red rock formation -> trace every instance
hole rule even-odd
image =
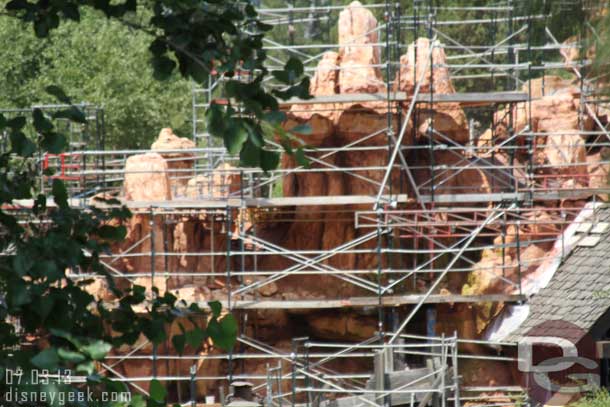
[[[211,172],[207,172],[196,176],[188,180],[186,184],[185,194],[188,199],[225,199],[230,197],[242,188],[240,171],[234,167],[227,163],[222,163]]]
[[[525,130],[529,126],[531,132],[538,133],[534,139],[533,164],[538,168],[535,180],[541,188],[554,188],[562,186],[568,188],[588,186],[585,142],[584,138],[578,133],[582,130],[592,130],[593,122],[589,116],[585,115],[581,123],[579,116],[580,95],[577,88],[572,87],[557,91],[551,95],[542,97],[531,102],[531,113],[529,103],[518,104],[513,111],[514,121],[513,127],[517,133]],[[498,141],[508,138],[508,115],[504,112],[499,112],[496,116],[498,126],[497,135]],[[526,149],[522,148],[517,156],[518,160],[524,163],[528,160]],[[525,144],[525,137],[519,137],[518,142]]]
[[[589,178],[589,188],[607,188],[610,183],[610,163],[608,162],[610,158],[610,148],[604,147],[598,152],[587,155],[586,159],[587,161],[587,167]],[[599,198],[605,201],[608,201],[608,193],[597,194]]]
[[[183,196],[186,185],[189,179],[192,175],[192,170],[194,166],[194,153],[166,152],[160,154],[165,159],[170,170],[175,170],[168,173],[171,181],[172,193],[174,197]],[[193,149],[196,145],[192,140],[185,138],[176,136],[173,132],[171,128],[165,128],[161,130],[158,139],[151,145],[151,150],[176,150]]]
[[[455,92],[446,63],[446,56],[444,50],[439,43],[433,43],[431,57],[432,61],[430,61],[430,41],[426,38],[418,38],[415,44],[409,44],[408,53],[400,57],[400,71],[398,89],[410,95],[414,93],[417,83],[421,79],[419,93],[451,94]],[[466,117],[460,105],[456,103],[441,103],[433,107],[428,104],[418,104],[417,124],[418,136],[423,137],[432,123],[434,129],[456,142],[464,144],[468,141],[468,133]],[[438,139],[442,140],[441,136],[434,136]],[[431,68],[431,63],[435,68]]]
[[[147,153],[149,154],[135,155],[128,158],[125,165],[124,195],[126,200],[131,201],[150,201],[159,200],[163,201],[172,199],[169,176],[168,175],[168,166],[166,160],[160,155],[156,153]]]
[[[389,265],[389,259],[376,253],[337,253],[314,265],[299,266],[300,262],[315,258],[318,251],[329,251],[373,230],[354,226],[354,212],[371,209],[370,205],[353,205],[347,208],[338,206],[283,207],[274,212],[256,216],[246,227],[256,229],[256,236],[289,251],[309,252],[298,257],[293,253],[266,255],[253,240],[246,242],[250,249],[259,251],[255,268],[265,272],[299,267],[310,271],[318,267],[319,275],[293,274],[265,285],[242,297],[247,301],[262,297],[276,300],[337,298],[372,294],[323,270],[372,270]],[[293,172],[283,176],[283,197],[304,197],[376,194],[388,163],[388,127],[395,136],[399,130],[397,114],[388,115],[386,102],[361,103],[295,104],[288,111],[284,128],[288,130],[303,124],[311,126],[311,134],[296,134],[307,145],[320,148],[365,147],[360,151],[310,151],[312,172]],[[245,211],[230,211],[233,221],[227,227],[225,213],[215,214],[211,211],[170,217],[168,223],[153,222],[143,213],[131,220],[126,248],[153,231],[157,239],[139,246],[137,253],[162,252],[166,245],[179,256],[155,259],[153,267],[157,274],[169,273],[168,288],[186,297],[204,300],[227,297],[226,278],[180,276],[176,273],[224,273],[227,268],[227,256],[221,254],[231,245],[228,235]],[[599,164],[606,151],[586,152],[579,130],[591,128],[590,120],[579,123],[579,96],[575,88],[566,89],[561,78],[547,77],[543,93],[541,80],[530,82],[535,101],[515,107],[515,132],[524,130],[531,116],[532,131],[559,134],[535,137],[534,162],[542,170],[537,180],[549,186],[600,186],[606,184],[610,165]],[[386,91],[379,67],[377,21],[369,10],[354,2],[339,15],[339,52],[324,53],[311,83],[310,93],[317,96],[356,93],[376,93]],[[535,212],[531,219],[538,222],[531,226],[525,221],[518,231],[521,246],[482,251],[479,258],[473,256],[474,270],[465,281],[462,276],[442,284],[442,292],[470,294],[512,292],[519,272],[530,277],[549,253],[550,245],[534,241],[558,235],[562,226],[553,226],[559,201]],[[160,155],[151,153],[130,158],[126,165],[125,196],[127,200],[169,200],[178,195],[193,199],[225,199],[240,188],[242,181],[238,170],[225,164],[210,174],[201,174],[184,181],[167,178],[181,169],[190,174],[190,152]],[[290,348],[289,339],[305,329],[314,339],[354,342],[374,336],[377,318],[356,311],[262,310],[248,312],[244,332],[287,352]],[[415,168],[413,175],[423,194],[430,194],[431,165],[434,161],[434,185],[436,194],[480,193],[500,191],[502,186],[490,181],[490,170],[477,168],[459,171],[478,155],[461,150],[422,152],[404,157]],[[395,88],[412,95],[417,78],[423,78],[420,92],[438,95],[455,93],[442,47],[420,38],[401,59],[400,79]],[[414,124],[409,121],[403,144],[426,143],[426,134],[431,126],[457,144],[465,144],[469,135],[465,113],[458,104],[419,105]],[[438,331],[451,335],[455,329],[462,338],[476,338],[502,310],[502,304],[468,305],[438,305]],[[464,363],[468,384],[490,384],[489,377],[497,384],[509,384],[510,372],[500,363],[485,367],[475,362]],[[488,153],[490,148],[508,137],[506,111],[496,117],[499,128],[478,140],[489,149],[478,154],[493,164],[511,166],[510,158],[503,152]],[[194,146],[164,129],[154,149],[182,149]],[[199,373],[221,376],[227,372],[227,362],[205,358],[198,363]],[[388,188],[415,195],[397,169],[391,172]],[[254,270],[254,256],[233,256],[230,269]],[[150,273],[150,257],[130,258],[126,269]],[[354,372],[371,366],[355,360],[339,360],[337,371]],[[244,362],[244,372],[265,374],[265,359],[255,359]],[[150,375],[150,366],[129,362],[124,370],[131,375]],[[216,392],[221,381],[198,381],[199,396]],[[187,375],[185,363],[161,368],[158,373]],[[298,167],[293,156],[282,156],[281,169],[286,170]],[[506,243],[515,243],[518,229],[511,225],[504,239]],[[355,248],[375,249],[376,237]],[[218,352],[205,346],[191,351],[210,355]],[[519,150],[514,162],[523,166],[527,157]],[[266,277],[245,276],[244,286]],[[414,289],[403,283],[395,291],[412,293]],[[514,170],[513,175],[525,185],[528,179]],[[392,259],[404,266],[407,255]],[[481,353],[481,346],[470,346],[465,349]],[[428,67],[430,47],[434,72]],[[165,232],[167,242],[158,239]],[[434,139],[447,141],[437,134]],[[151,354],[147,347],[141,353]]]
[[[373,45],[378,43],[377,21],[370,10],[363,7],[359,1],[354,1],[340,13],[338,25],[340,50],[339,54],[340,70],[339,93],[374,93],[382,91],[385,87],[383,83],[378,65],[380,61],[380,55],[379,46]]]
[[[129,221],[127,228],[128,232],[122,249],[129,251],[130,257],[125,260],[125,267],[132,273],[142,274],[142,277],[136,277],[132,283],[144,286],[150,289],[154,285],[162,291],[165,291],[165,278],[162,273],[166,270],[163,256],[156,255],[152,263],[150,256],[153,250],[157,253],[164,252],[163,230],[164,226],[162,220],[157,216],[152,218],[144,213],[136,213]],[[168,165],[163,157],[155,153],[135,155],[128,158],[125,167],[125,178],[124,182],[125,200],[130,201],[147,201],[160,202],[172,199],[168,174]],[[155,275],[154,282],[150,276],[154,266]],[[137,248],[128,250],[135,244]],[[145,237],[150,235],[150,239]]]

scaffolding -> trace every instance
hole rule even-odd
[[[266,173],[256,168],[245,168],[204,130],[204,111],[212,101],[222,100],[222,78],[211,76],[206,88],[193,88],[193,138],[198,147],[187,150],[154,150],[168,160],[172,200],[126,200],[141,227],[124,248],[100,258],[104,265],[120,282],[159,286],[205,308],[208,300],[217,299],[241,320],[237,347],[227,354],[198,350],[189,356],[149,348],[145,339],[126,353],[109,355],[103,367],[117,379],[146,394],[142,383],[153,378],[175,384],[174,398],[185,406],[196,402],[196,384],[207,381],[223,389],[236,380],[252,381],[268,406],[296,405],[322,407],[407,405],[412,406],[486,406],[527,405],[527,397],[520,386],[465,386],[458,366],[461,359],[508,362],[516,360],[505,351],[516,344],[463,339],[421,328],[429,321],[428,311],[450,304],[502,304],[528,301],[521,276],[552,258],[564,258],[563,249],[543,257],[520,257],[529,247],[563,244],[563,232],[584,211],[590,211],[587,223],[595,223],[597,205],[583,207],[581,200],[594,200],[610,192],[605,173],[591,173],[582,162],[540,163],[535,156],[539,150],[570,148],[578,138],[589,155],[599,151],[599,166],[610,164],[601,152],[610,146],[607,123],[596,113],[606,106],[586,72],[591,63],[582,49],[577,60],[562,62],[561,54],[585,46],[586,26],[574,43],[560,43],[547,24],[555,16],[590,9],[591,3],[562,1],[559,9],[530,10],[530,2],[506,0],[487,6],[442,7],[432,1],[414,0],[409,6],[391,1],[360,5],[377,16],[380,23],[374,28],[376,42],[348,45],[372,47],[380,53],[379,63],[336,70],[379,70],[385,92],[340,93],[284,102],[281,107],[290,114],[344,112],[371,113],[367,105],[374,104],[382,123],[371,132],[330,144],[304,147],[310,166],[298,166],[287,158],[279,169]],[[340,12],[347,6],[323,1],[291,1],[287,7],[259,7],[262,22],[274,25],[272,35],[264,40],[271,70],[282,66],[290,56],[299,56],[311,76],[326,51],[342,51],[333,31]],[[315,334],[292,338],[288,349],[259,339],[258,315],[270,311],[288,311],[293,315],[349,312],[366,319],[368,338],[352,342],[318,340]],[[62,176],[99,180],[96,187],[73,193],[74,204],[83,204],[82,197],[102,193],[120,195],[125,177],[138,173],[124,169],[128,158],[149,150],[106,151],[100,148],[66,153],[97,165],[62,169]],[[532,103],[555,91],[547,74],[567,71],[574,75],[579,100],[577,128],[553,132],[536,130],[532,122]],[[431,44],[420,70],[414,69],[412,92],[399,90],[405,52],[422,36]],[[466,142],[457,141],[438,127],[442,106],[460,106],[469,122]],[[475,272],[490,278],[492,291],[463,293],[460,286]],[[442,94],[434,91],[434,71],[445,68],[458,92]],[[200,243],[177,247],[176,229],[196,223]],[[293,235],[340,236],[318,242],[276,239],[268,231],[288,231]],[[151,374],[134,376],[120,366],[127,362],[152,364]],[[197,365],[217,361],[226,364],[226,374],[200,374]],[[163,374],[158,367],[171,362],[189,368],[181,374]],[[342,367],[345,360],[361,360],[368,370],[347,372]],[[482,266],[479,260],[485,251],[495,252],[499,262]],[[467,32],[480,29],[487,43],[470,43]],[[307,178],[315,187],[310,191],[286,188]],[[355,187],[332,190],[318,185],[338,181]],[[363,166],[355,159],[367,156],[382,157],[376,164]],[[307,287],[284,296],[282,289],[302,283]],[[435,49],[447,54],[443,65],[434,60]],[[485,350],[480,355],[463,350],[469,344]],[[94,276],[74,271],[73,278],[85,280]],[[119,265],[126,260],[136,266],[127,271]],[[532,89],[533,78],[540,78],[540,89]],[[593,127],[585,127],[585,117],[594,119]],[[269,143],[280,152],[282,146],[270,139]],[[206,287],[205,293],[193,294],[198,287]],[[159,171],[142,171],[153,178]],[[427,70],[432,71],[423,90]],[[318,284],[320,292],[307,292]],[[482,128],[490,129],[487,140]],[[269,79],[268,87],[279,86]]]

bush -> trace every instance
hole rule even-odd
[[[610,393],[605,389],[601,389],[583,398],[576,402],[571,404],[570,407],[606,407],[610,406]]]

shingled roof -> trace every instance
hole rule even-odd
[[[527,319],[506,339],[515,342],[538,327],[545,326],[547,330],[560,329],[565,329],[566,324],[561,323],[553,324],[554,321],[564,321],[577,326],[583,330],[575,333],[574,339],[579,340],[585,332],[589,332],[593,327],[606,313],[610,308],[610,226],[610,205],[604,205],[597,210],[594,223],[583,225],[581,233],[575,235],[581,240],[559,267],[549,284],[528,301],[530,309]],[[545,334],[552,335],[548,330]],[[536,336],[544,333],[538,332]]]

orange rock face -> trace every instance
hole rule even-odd
[[[160,155],[156,153],[149,153],[147,154],[135,155],[128,158],[125,167],[124,194],[126,200],[137,201],[171,200],[172,198],[170,183],[168,172],[169,167],[165,159]]]
[[[194,166],[194,154],[190,153],[172,152],[164,152],[160,154],[166,161],[170,170],[175,170],[168,173],[171,181],[172,191],[173,196],[177,197],[184,195],[186,185],[189,179],[192,175],[192,170]],[[158,139],[151,145],[151,150],[178,150],[191,149],[195,148],[195,144],[192,140],[185,138],[176,136],[170,128],[165,128],[161,130]]]
[[[379,243],[376,236],[349,248],[355,252],[331,254],[316,262],[318,256],[369,234],[374,230],[354,226],[355,211],[369,211],[372,205],[330,206],[287,207],[246,217],[246,210],[207,211],[153,218],[142,212],[130,220],[128,238],[120,250],[124,251],[140,242],[130,253],[139,255],[118,261],[115,267],[128,272],[156,273],[155,285],[202,300],[227,297],[227,283],[233,288],[263,280],[267,276],[250,275],[227,281],[225,270],[295,271],[247,294],[241,300],[284,300],[327,299],[375,295],[361,286],[375,278],[374,272],[395,262],[401,268],[408,268],[422,259],[406,252],[391,259],[384,253],[371,253]],[[305,124],[311,128],[311,134],[295,134],[305,145],[320,148],[309,151],[311,172],[296,171],[282,176],[283,197],[376,196],[388,164],[388,156],[408,101],[389,115],[386,102],[311,104],[294,104],[287,112],[286,131]],[[497,193],[514,182],[511,175],[523,186],[532,181],[517,169],[507,174],[482,166],[460,170],[477,158],[484,157],[489,166],[524,167],[528,157],[521,144],[513,159],[505,152],[491,152],[493,146],[508,138],[507,111],[496,114],[498,129],[485,131],[479,139],[480,150],[465,151],[470,134],[464,109],[457,103],[419,104],[407,126],[403,146],[427,146],[429,131],[435,129],[433,139],[460,149],[414,150],[404,157],[422,194],[447,194]],[[527,83],[535,100],[514,107],[514,130],[548,133],[532,137],[537,186],[578,188],[607,186],[610,164],[600,163],[609,155],[605,148],[587,152],[581,130],[592,129],[591,119],[581,120],[578,91],[559,77],[548,77]],[[473,254],[454,267],[474,269],[470,274],[462,273],[441,286],[441,293],[480,294],[514,293],[519,275],[532,278],[549,255],[553,240],[564,226],[553,224],[561,207],[583,205],[579,202],[551,202],[524,218],[521,227],[509,226],[504,236],[487,236],[476,242],[499,246]],[[241,170],[225,163],[209,173],[193,175],[193,152],[139,154],[127,159],[124,190],[126,201],[161,201],[185,197],[190,200],[222,200],[236,195],[242,186]],[[378,65],[380,60],[376,19],[372,13],[355,0],[339,16],[339,51],[324,53],[311,82],[310,92],[317,97],[387,91]],[[305,331],[315,339],[354,342],[374,336],[378,319],[362,310],[328,311],[270,309],[245,311],[243,332],[285,351],[290,351],[289,339]],[[420,93],[439,95],[455,93],[443,47],[420,37],[401,58],[400,75],[394,89],[413,95],[418,78],[422,79]],[[456,330],[461,338],[478,338],[488,323],[502,311],[502,304],[439,304],[437,331],[452,335]],[[465,375],[467,384],[510,384],[510,371],[501,363],[486,365],[466,361]],[[177,137],[170,129],[163,129],[152,150],[183,150],[195,147],[191,140]],[[226,256],[227,250],[242,250],[241,242],[228,232],[236,233],[241,222],[245,231],[279,248],[271,255],[251,238],[242,245],[255,254]],[[229,370],[227,361],[202,358],[197,364],[198,375],[223,376]],[[387,187],[413,197],[415,192],[407,180],[404,171],[392,169]],[[265,375],[267,360],[254,359],[243,362],[244,373]],[[426,281],[413,279],[414,283],[397,286],[394,294],[425,292]],[[125,374],[146,376],[151,374],[150,364],[124,363]],[[337,371],[354,372],[371,367],[355,360],[338,360]],[[174,363],[160,369],[159,374],[188,375],[187,363]],[[198,381],[198,395],[214,394],[223,381]],[[299,167],[294,157],[283,154],[280,168],[285,171]],[[368,272],[359,275],[361,287],[337,273],[355,270]],[[220,352],[204,346],[190,350],[203,356]],[[172,251],[174,256],[150,258],[150,252]],[[151,288],[151,278],[141,277],[133,282]],[[479,354],[483,347],[468,344],[464,349]],[[442,236],[438,241],[449,246],[456,238]],[[441,212],[431,220],[440,222],[449,218]],[[396,232],[395,247],[402,248]],[[96,287],[105,297],[105,286]],[[443,268],[444,258],[434,267]],[[345,146],[357,147],[345,152]],[[535,242],[547,238],[550,243]],[[146,347],[141,354],[151,354]]]
[[[340,66],[340,72],[339,93],[374,93],[382,91],[385,87],[381,78],[380,68],[376,66],[380,63],[380,54],[379,47],[375,45],[378,41],[377,21],[370,10],[363,7],[359,1],[354,1],[340,13],[338,25],[340,50],[339,54]]]
[[[587,166],[585,143],[584,137],[580,135],[581,130],[591,130],[593,125],[592,118],[587,115],[583,115],[583,120],[579,119],[580,97],[578,89],[573,87],[555,91],[552,95],[544,96],[531,102],[531,110],[529,103],[518,104],[513,111],[514,123],[514,130],[518,133],[528,129],[535,134],[533,138],[533,163],[535,167],[535,182],[543,188],[555,188],[559,187],[572,188],[584,187],[588,185]],[[498,126],[498,139],[505,139],[508,135],[509,125],[506,112],[500,112],[496,115]],[[525,144],[517,155],[517,160],[525,163],[528,159]],[[520,137],[520,142],[524,143],[525,137]]]
[[[607,162],[610,157],[610,149],[604,147],[598,152],[586,156],[587,164],[587,169],[589,177],[589,188],[606,188],[610,183],[610,163]],[[606,202],[608,199],[608,194],[601,194],[597,196]]]
[[[165,290],[165,279],[161,273],[165,272],[164,260],[162,256],[156,255],[153,262],[150,257],[153,250],[157,253],[164,252],[163,231],[164,226],[159,216],[152,219],[149,215],[140,213],[133,216],[129,221],[127,228],[128,232],[122,249],[128,251],[130,256],[122,260],[126,269],[132,273],[142,274],[142,277],[137,277],[133,280],[134,284],[141,285],[150,289],[153,284],[161,290]],[[156,153],[130,156],[126,161],[124,187],[125,199],[129,201],[151,201],[158,202],[172,199],[167,163],[163,157]],[[153,269],[156,275],[153,281],[150,276]],[[136,244],[135,249],[129,249]]]
[[[406,55],[400,57],[400,76],[397,89],[403,91],[409,95],[414,93],[417,83],[421,80],[419,93],[451,94],[455,92],[446,63],[446,56],[444,51],[437,42],[431,44],[427,38],[419,38],[414,44],[410,44]],[[463,144],[468,140],[467,120],[461,107],[456,103],[442,103],[434,106],[434,110],[429,104],[421,104],[417,107],[422,111],[416,116],[418,132],[420,136],[425,135],[430,126],[454,141]],[[435,139],[442,139],[442,137],[435,135]]]
[[[227,163],[222,163],[211,172],[195,176],[187,181],[185,193],[187,198],[192,199],[225,199],[230,197],[242,188],[241,181],[241,174],[239,170]]]

